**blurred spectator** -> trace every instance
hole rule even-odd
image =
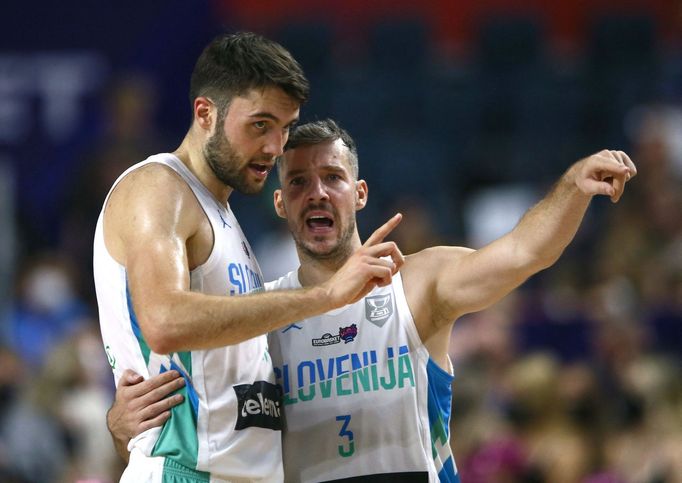
[[[30,377],[30,373],[19,359],[6,349],[0,348],[0,443],[0,477],[4,472],[19,481],[33,483],[78,481],[86,478],[90,481],[113,481],[120,472],[120,463],[114,451],[105,421],[105,415],[112,398],[110,374],[95,321],[89,320],[79,331],[63,341],[51,351],[37,377]]]
[[[67,437],[69,456],[64,481],[74,481],[86,479],[90,481],[111,481],[120,469],[120,462],[113,448],[106,424],[105,415],[112,401],[112,387],[111,374],[105,353],[101,345],[99,329],[96,320],[88,320],[88,323],[69,339],[55,348],[49,356],[43,372],[36,384],[39,388],[35,396],[40,407],[49,407],[51,415]]]
[[[628,118],[627,125],[634,151],[633,156],[637,161],[641,178],[634,183],[631,195],[622,205],[617,206],[604,234],[598,243],[595,271],[597,279],[607,281],[619,277],[626,277],[619,283],[628,285],[630,293],[620,300],[630,307],[629,313],[642,319],[636,323],[644,324],[650,330],[656,349],[682,356],[682,340],[679,336],[679,328],[682,321],[682,300],[680,296],[682,279],[682,109],[670,105],[658,104],[635,109]]]
[[[551,355],[538,353],[526,356],[510,367],[505,381],[506,395],[503,408],[506,416],[527,454],[529,470],[543,481],[555,483],[580,481],[590,471],[590,448],[586,445],[581,433],[574,423],[568,418],[560,397],[560,381],[561,367]]]
[[[16,355],[7,349],[0,347],[0,392],[2,396],[0,403],[0,475],[3,481],[27,483],[40,483],[48,481],[60,481],[60,476],[65,469],[67,458],[67,436],[52,415],[52,401],[41,401],[36,396],[41,388],[38,382],[29,377],[30,372]]]
[[[492,481],[507,482],[522,481],[530,472],[526,451],[512,430],[500,408],[505,374],[508,368],[518,357],[515,335],[515,327],[523,294],[517,290],[486,310],[465,316],[455,324],[450,341],[450,353],[455,371],[455,380],[453,392],[452,435],[451,441],[462,481],[469,483],[484,483]]]
[[[78,296],[75,289],[76,271],[58,255],[42,254],[34,257],[21,268],[19,273],[16,292],[17,296],[2,337],[7,345],[14,350],[33,371],[40,370],[46,356],[54,346],[71,336],[84,324],[84,318],[90,310]]]
[[[623,479],[636,482],[678,482],[682,476],[682,387],[679,364],[659,357],[645,357],[632,362],[622,375],[623,394],[620,400],[620,409],[613,437],[607,442],[606,449],[609,467]]]

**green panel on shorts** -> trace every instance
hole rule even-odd
[[[198,405],[197,396],[191,383],[192,366],[191,365],[191,352],[179,352],[177,354],[187,372],[186,383],[178,392],[184,396],[184,401],[171,409],[171,416],[162,428],[161,432],[152,452],[152,456],[163,456],[176,462],[189,469],[194,469],[197,465],[198,451],[197,416],[192,405],[192,400]]]
[[[183,466],[171,460],[167,459],[164,462],[164,466],[162,483],[210,483],[210,474],[206,472],[197,471]]]

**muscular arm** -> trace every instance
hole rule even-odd
[[[512,231],[479,250],[457,247],[439,247],[431,248],[407,258],[403,271],[409,298],[413,301],[415,317],[421,335],[425,339],[463,314],[484,309],[503,297],[533,274],[554,264],[576,233],[593,195],[608,195],[614,203],[620,198],[626,181],[636,174],[635,166],[623,152],[602,151],[574,164],[559,180],[547,196],[527,212]]]
[[[285,325],[344,305],[364,295],[378,284],[384,283],[399,267],[403,259],[395,244],[381,241],[399,222],[401,217],[396,216],[376,231],[372,244],[354,255],[333,278],[321,285],[298,290],[264,293],[235,297],[208,295],[189,291],[189,258],[194,255],[187,250],[201,235],[201,222],[206,218],[188,187],[173,172],[162,166],[149,166],[133,172],[121,181],[111,196],[105,212],[104,228],[107,247],[113,257],[125,266],[134,310],[141,330],[150,348],[158,353],[211,348],[235,344]],[[380,259],[391,255],[393,262]]]

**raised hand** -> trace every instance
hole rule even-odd
[[[627,154],[621,151],[603,150],[577,162],[574,166],[575,183],[582,192],[588,195],[608,195],[613,203],[617,202],[623,193],[626,182],[637,174],[636,167]]]
[[[337,308],[358,301],[376,287],[389,285],[392,277],[404,263],[404,256],[394,242],[384,242],[385,237],[399,224],[402,218],[402,214],[396,214],[383,225],[376,230],[367,240],[325,284],[328,290],[329,296]]]

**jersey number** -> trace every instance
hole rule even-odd
[[[340,444],[338,447],[339,454],[343,457],[347,457],[351,456],[354,452],[354,437],[353,432],[348,429],[349,423],[350,423],[351,415],[340,415],[336,417],[337,421],[343,422],[341,428],[338,435],[342,438],[347,438],[347,444]]]

